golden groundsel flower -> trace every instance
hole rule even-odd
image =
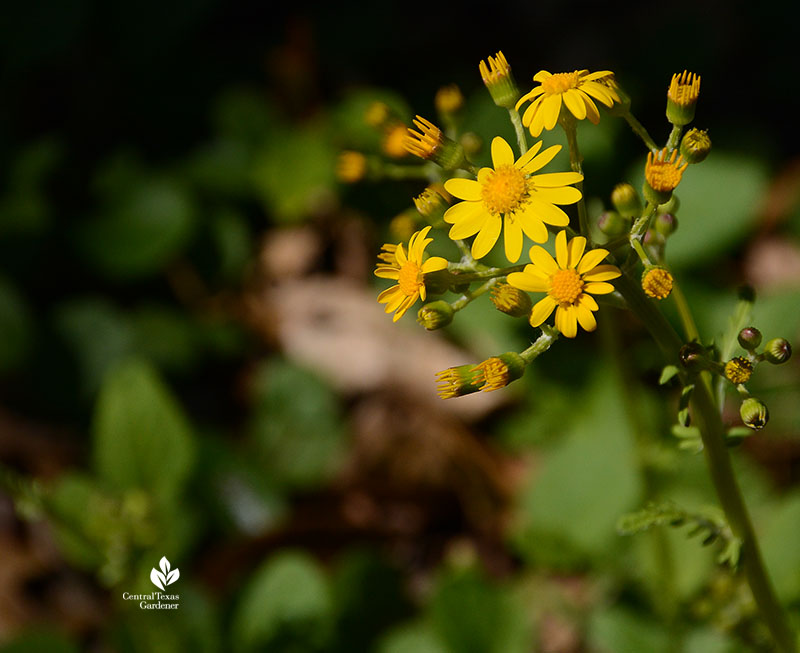
[[[440,257],[431,257],[424,261],[424,250],[433,239],[426,237],[432,227],[428,226],[412,235],[409,241],[407,257],[402,244],[397,244],[393,253],[390,245],[384,245],[379,258],[382,262],[377,265],[375,275],[379,277],[396,280],[397,284],[381,292],[377,302],[386,304],[385,312],[389,313],[396,311],[392,321],[397,321],[420,297],[425,301],[426,293],[424,274],[447,268],[447,260]]]
[[[701,77],[685,70],[682,73],[673,75],[668,92],[668,99],[680,106],[685,107],[697,102],[699,96]]]
[[[620,102],[620,98],[614,87],[601,83],[601,79],[613,75],[612,71],[603,71],[592,73],[586,70],[555,74],[542,70],[535,75],[533,80],[541,84],[522,97],[516,104],[517,111],[526,101],[532,101],[522,116],[523,125],[529,128],[530,132],[534,137],[538,137],[543,129],[550,130],[555,126],[564,105],[577,120],[589,119],[593,124],[598,124],[600,117],[595,99],[610,108],[616,102]]]
[[[680,182],[683,174],[688,166],[678,154],[678,150],[673,150],[668,159],[668,148],[664,148],[654,155],[652,151],[648,153],[645,169],[645,178],[651,188],[659,192],[670,192],[676,188]]]
[[[339,154],[336,166],[336,174],[339,180],[346,183],[354,183],[363,179],[367,170],[367,160],[364,154],[356,151],[344,151]]]
[[[753,368],[751,361],[743,357],[736,357],[725,363],[724,372],[726,378],[736,385],[746,383],[750,378],[752,374]]]
[[[494,137],[491,148],[493,168],[482,168],[478,173],[477,180],[454,178],[445,182],[445,189],[456,198],[463,200],[448,209],[443,220],[453,225],[449,233],[451,239],[461,239],[477,234],[472,246],[472,256],[477,259],[484,257],[494,247],[503,229],[506,257],[513,263],[519,259],[523,244],[523,233],[536,242],[546,242],[548,235],[545,223],[557,226],[566,226],[570,221],[565,212],[556,206],[572,204],[580,200],[582,192],[569,185],[582,181],[582,175],[574,172],[551,173],[538,175],[532,174],[549,163],[562,147],[558,144],[539,152],[543,143],[537,143],[515,162],[511,146],[501,137]]]
[[[399,159],[405,157],[408,153],[405,146],[405,140],[407,133],[407,129],[405,125],[399,121],[386,127],[382,142],[382,149],[385,154],[390,157]]]
[[[673,288],[674,280],[670,272],[664,268],[654,266],[645,270],[642,276],[642,288],[647,295],[653,298],[661,300],[669,296]]]
[[[433,157],[437,150],[444,143],[444,136],[441,130],[428,120],[419,115],[412,121],[419,131],[409,127],[404,135],[403,142],[403,146],[406,151],[419,157],[425,159],[429,159]]]
[[[566,337],[572,338],[576,336],[578,323],[585,331],[593,331],[596,327],[596,319],[592,313],[600,308],[592,295],[609,294],[615,289],[608,281],[622,276],[620,270],[614,265],[600,263],[609,253],[604,249],[596,249],[585,252],[586,239],[579,235],[567,242],[566,231],[560,231],[555,240],[556,256],[555,260],[542,246],[533,246],[530,251],[531,263],[521,272],[514,272],[508,275],[507,280],[511,285],[526,291],[547,293],[546,297],[533,306],[529,323],[534,327],[540,326],[555,310],[555,327]]]

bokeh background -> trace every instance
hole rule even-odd
[[[661,362],[639,325],[612,309],[601,313],[602,329],[555,347],[515,384],[500,392],[443,401],[436,396],[434,372],[528,345],[532,330],[477,301],[443,332],[427,333],[408,316],[394,326],[375,301],[374,260],[382,242],[399,242],[397,215],[423,223],[409,211],[423,181],[340,183],[336,159],[344,148],[382,159],[381,134],[363,122],[367,106],[383,100],[406,122],[417,113],[435,120],[433,97],[440,86],[457,82],[466,97],[463,127],[485,138],[514,133],[481,84],[477,63],[502,48],[524,90],[537,70],[613,69],[633,100],[633,110],[658,142],[666,140],[665,92],[672,74],[689,68],[704,78],[696,125],[711,130],[712,157],[686,174],[670,256],[709,343],[726,330],[742,283],[757,289],[753,321],[765,334],[800,341],[800,168],[792,65],[798,60],[787,3],[508,3],[484,6],[337,3],[324,6],[238,1],[111,3],[67,0],[5,6],[0,34],[0,651],[378,651],[382,653],[728,651],[771,650],[740,577],[715,564],[720,542],[704,547],[683,528],[622,537],[616,519],[654,499],[670,498],[691,511],[715,503],[702,461],[670,434],[678,403],[676,387],[658,387]],[[781,368],[758,369],[751,388],[770,405],[772,423],[733,452],[780,595],[797,621],[800,600],[799,369],[795,359]],[[598,129],[581,131],[591,210],[599,214],[615,182],[640,178],[644,149],[624,124],[605,115]],[[149,572],[165,554],[180,571],[178,613],[146,612],[120,598],[123,592],[150,592]],[[734,395],[725,408],[732,424],[739,420]]]

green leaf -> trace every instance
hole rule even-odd
[[[77,643],[73,642],[64,635],[53,632],[45,632],[46,626],[42,626],[36,631],[22,633],[0,646],[0,653],[77,653],[81,650]]]
[[[189,476],[194,459],[194,444],[191,429],[179,405],[151,366],[139,360],[131,360],[113,369],[105,379],[97,402],[93,423],[95,469],[100,477],[117,488],[142,488],[153,494],[159,504],[173,504]]]
[[[274,650],[321,650],[331,633],[333,604],[327,580],[317,563],[304,553],[285,551],[271,558],[259,568],[245,588],[233,615],[232,635],[236,651]],[[277,648],[278,643],[285,645],[284,649]]]
[[[249,431],[250,441],[265,470],[277,484],[292,487],[311,487],[322,482],[334,471],[343,451],[344,439],[340,410],[336,396],[326,385],[309,372],[285,362],[276,360],[265,364],[254,374],[252,390],[254,405]]]
[[[438,581],[431,605],[431,617],[434,630],[452,653],[523,653],[531,650],[532,636],[523,606],[508,590],[490,584],[474,569],[447,572]]]
[[[663,368],[662,373],[659,379],[659,384],[663,385],[667,383],[679,373],[679,369],[674,365],[668,365]]]
[[[378,653],[452,653],[440,641],[429,625],[419,622],[392,629],[382,640],[377,649]]]
[[[193,231],[195,219],[195,209],[189,196],[179,184],[165,177],[145,177],[141,179],[130,179],[129,184],[108,200],[102,213],[82,225],[78,234],[78,242],[84,254],[93,265],[109,277],[122,280],[142,278],[155,274],[182,250]],[[116,185],[118,181],[108,182]]]
[[[657,653],[666,653],[670,650],[669,641],[667,634],[662,626],[644,615],[640,615],[624,608],[616,607],[592,613],[589,626],[589,638],[591,650],[606,653],[638,652]]]

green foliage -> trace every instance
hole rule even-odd
[[[11,641],[7,643],[0,645],[0,653],[79,653],[80,649],[70,638],[64,635],[53,632],[45,632],[38,630],[20,634]]]
[[[249,431],[250,442],[264,468],[276,484],[294,488],[312,487],[324,481],[335,468],[342,451],[345,433],[340,420],[340,409],[335,396],[325,384],[310,373],[294,365],[276,359],[264,364],[254,372],[251,387],[253,408]]]
[[[255,573],[244,589],[233,616],[232,635],[235,651],[324,651],[326,643],[330,638],[333,621],[333,606],[329,582],[317,564],[307,554],[291,551],[284,551],[265,562]]]
[[[426,623],[415,623],[392,630],[382,641],[378,649],[378,653],[451,653]]]
[[[773,579],[778,596],[786,603],[800,601],[800,547],[796,546],[798,527],[800,523],[800,494],[795,492],[787,497],[776,506],[765,526],[762,539],[762,546],[764,558]]]
[[[6,372],[20,365],[25,358],[31,345],[31,334],[33,326],[29,310],[23,298],[10,282],[0,276],[0,335],[0,373]]]
[[[595,613],[592,617],[589,626],[589,637],[594,649],[600,653],[616,653],[629,652],[668,653],[670,649],[669,639],[663,626],[657,622],[643,615],[634,613],[626,608],[615,607]]]
[[[192,430],[180,407],[151,366],[139,360],[130,360],[113,369],[105,379],[97,403],[93,426],[94,443],[93,447],[94,463],[97,474],[112,487],[121,489],[140,488],[149,491],[160,505],[175,503],[190,474],[195,454]]]

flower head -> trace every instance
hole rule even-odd
[[[385,312],[389,313],[396,311],[392,321],[396,321],[421,297],[424,301],[427,294],[423,275],[447,268],[447,261],[440,257],[432,257],[424,260],[424,250],[433,239],[426,237],[432,227],[428,226],[412,235],[409,241],[407,256],[402,244],[397,244],[392,252],[390,245],[384,245],[379,258],[382,262],[377,265],[375,275],[379,277],[396,280],[397,284],[381,292],[377,302],[386,304]]]
[[[437,373],[438,386],[437,391],[440,397],[443,399],[458,397],[479,391],[483,382],[478,375],[477,369],[474,365],[468,364],[456,367],[452,367]]]
[[[599,81],[613,74],[609,71],[590,73],[586,70],[555,74],[542,70],[535,75],[533,80],[541,84],[521,98],[516,105],[517,110],[527,101],[532,101],[522,116],[523,125],[529,128],[532,135],[537,138],[544,129],[551,130],[557,123],[563,104],[577,120],[589,119],[592,123],[597,124],[600,118],[599,112],[594,100],[598,101],[610,108],[615,102],[620,102],[620,98],[614,86],[604,84]]]
[[[336,165],[336,174],[339,180],[345,183],[354,183],[363,179],[367,172],[367,159],[363,153],[355,151],[342,151],[339,156]]]
[[[461,145],[446,137],[440,128],[421,116],[417,115],[413,122],[419,131],[408,127],[403,140],[403,146],[407,152],[426,160],[431,160],[447,170],[456,169],[464,162],[464,151]]]
[[[436,93],[434,103],[438,112],[445,115],[454,114],[463,108],[465,100],[463,94],[456,83],[441,87]]]
[[[645,270],[642,276],[642,287],[644,291],[649,297],[661,300],[667,298],[670,294],[673,288],[674,280],[669,271],[662,267],[656,266],[651,266]]]
[[[405,139],[407,132],[406,126],[401,122],[395,122],[384,127],[384,132],[381,145],[383,151],[388,157],[399,159],[405,157],[408,153],[405,147]]]
[[[492,357],[478,364],[473,370],[476,374],[476,383],[481,386],[481,390],[486,392],[501,389],[513,381],[521,377],[524,372],[526,364],[520,355],[514,352],[508,352],[499,356]]]
[[[495,137],[491,147],[493,168],[483,168],[478,172],[477,181],[458,178],[445,181],[445,189],[455,197],[464,200],[448,209],[444,217],[445,221],[453,225],[449,233],[451,239],[461,239],[477,234],[472,246],[472,256],[477,259],[484,257],[494,247],[503,229],[506,256],[510,262],[517,262],[522,251],[523,233],[536,242],[545,243],[549,235],[544,223],[565,227],[570,221],[565,212],[556,206],[576,203],[581,197],[581,191],[569,185],[582,181],[582,175],[574,172],[551,173],[538,175],[532,174],[550,162],[560,149],[560,145],[551,146],[540,153],[542,143],[538,142],[516,161],[510,146],[502,137]]]
[[[496,105],[511,109],[519,98],[519,91],[511,72],[511,68],[503,54],[500,50],[495,57],[487,57],[488,64],[482,60],[479,65],[479,69],[483,82],[489,91]]]
[[[724,374],[727,379],[736,385],[746,383],[751,377],[753,370],[753,365],[750,360],[744,357],[735,357],[727,362],[724,367]]]
[[[668,159],[668,150],[665,148],[655,154],[649,151],[645,167],[645,177],[646,181],[645,190],[655,191],[655,197],[650,199],[655,199],[657,203],[664,203],[669,200],[672,191],[677,187],[681,180],[684,172],[688,166],[679,155],[677,150],[673,150]]]
[[[509,274],[507,279],[510,284],[522,290],[547,293],[546,297],[533,306],[530,318],[531,327],[540,326],[555,309],[555,326],[565,337],[576,337],[578,323],[585,331],[592,331],[597,327],[593,312],[598,310],[598,305],[591,295],[609,294],[615,289],[608,281],[622,276],[620,270],[614,265],[599,265],[609,252],[604,249],[596,249],[585,252],[586,240],[583,236],[574,237],[568,243],[565,231],[560,231],[555,240],[556,256],[555,260],[541,245],[532,247],[530,253],[532,263],[527,265],[523,271]]]

